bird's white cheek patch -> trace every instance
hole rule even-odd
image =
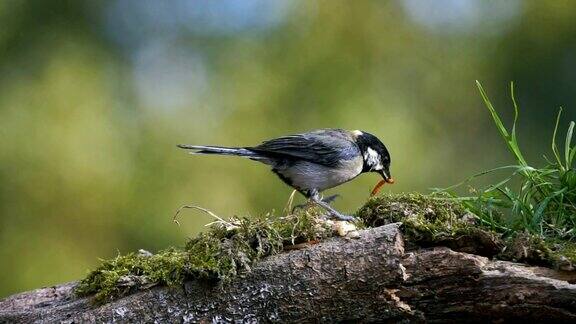
[[[372,170],[381,170],[383,167],[381,163],[380,155],[374,150],[372,148],[368,147],[366,152],[364,154],[364,161],[365,159],[367,165],[371,167]]]

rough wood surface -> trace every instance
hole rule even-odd
[[[233,322],[332,322],[343,321],[366,322],[471,322],[532,320],[576,323],[576,285],[570,283],[576,279],[572,273],[560,273],[552,270],[499,261],[492,261],[480,256],[458,252],[445,248],[419,249],[406,251],[397,223],[385,226],[361,231],[359,239],[351,240],[336,238],[299,250],[294,250],[263,260],[247,274],[227,284],[214,287],[197,282],[190,282],[181,288],[153,287],[99,307],[93,306],[88,298],[76,298],[72,292],[74,283],[27,292],[9,297],[0,301],[0,323],[56,322]]]

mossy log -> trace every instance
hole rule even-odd
[[[230,281],[214,285],[198,281],[187,282],[181,287],[155,287],[132,294],[102,305],[95,305],[89,297],[79,298],[73,294],[75,283],[41,289],[12,296],[0,301],[0,323],[58,322],[285,322],[335,322],[342,321],[365,322],[471,322],[531,320],[576,323],[576,289],[574,272],[563,272],[504,261],[493,261],[481,256],[456,251],[443,247],[426,248],[407,248],[398,224],[388,225],[362,230],[359,239],[331,238],[319,243],[265,258],[246,273]]]

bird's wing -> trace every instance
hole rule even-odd
[[[263,155],[267,155],[271,157],[303,160],[327,166],[334,166],[343,160],[353,159],[360,153],[358,147],[352,140],[348,132],[343,130],[333,129],[327,129],[306,133],[286,136],[266,141],[255,147],[246,148]]]

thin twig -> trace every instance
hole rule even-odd
[[[207,214],[217,219],[218,220],[217,222],[225,223],[230,224],[230,223],[226,221],[209,210],[198,206],[192,205],[183,205],[177,210],[173,217],[173,222],[180,226],[180,222],[176,219],[183,209],[196,209],[202,211]],[[211,222],[213,223],[206,224],[209,225],[214,223],[216,222]]]
[[[288,215],[292,213],[292,206],[295,194],[296,194],[297,190],[293,190],[289,197],[289,198],[285,207],[284,210],[285,215]]]
[[[293,246],[295,243],[296,235],[295,237],[295,232],[296,228],[298,225],[300,221],[300,218],[298,217],[296,217],[296,221],[297,220],[292,229],[291,236],[291,242]]]

